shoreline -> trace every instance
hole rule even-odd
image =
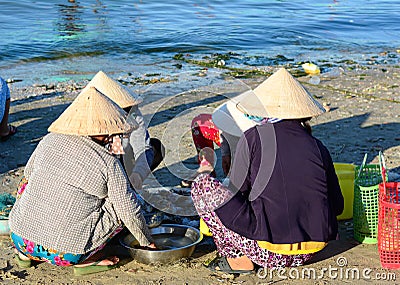
[[[54,85],[89,80],[96,74],[99,69],[110,69],[106,72],[125,81],[135,81],[140,84],[144,80],[152,81],[152,75],[157,74],[167,77],[182,71],[195,71],[197,67],[216,68],[233,76],[243,76],[242,71],[250,77],[260,75],[269,75],[262,72],[270,66],[284,66],[291,70],[292,74],[296,76],[305,76],[300,64],[307,62],[312,62],[320,66],[322,73],[333,67],[338,67],[346,69],[355,69],[377,65],[384,66],[395,66],[399,64],[400,54],[400,49],[393,47],[381,47],[368,52],[360,50],[343,50],[336,53],[326,53],[323,49],[318,57],[318,51],[307,51],[303,54],[299,53],[294,56],[283,53],[269,54],[263,54],[256,51],[241,51],[237,52],[231,51],[226,51],[182,53],[178,50],[169,52],[165,54],[140,54],[143,63],[135,62],[136,55],[122,55],[123,61],[119,61],[121,56],[89,54],[77,56],[73,55],[59,58],[28,59],[9,63],[4,66],[0,66],[0,72],[3,78],[19,88],[36,85]],[[194,66],[192,70],[189,65]]]
[[[377,155],[379,150],[383,151],[388,169],[393,177],[400,180],[400,85],[400,65],[373,65],[356,68],[345,68],[336,76],[328,77],[321,75],[318,85],[309,83],[311,76],[301,76],[297,78],[324,106],[331,108],[329,112],[311,120],[314,135],[327,146],[335,162],[351,163],[360,165],[365,153],[368,153],[368,163],[378,163]],[[140,88],[147,93],[140,108],[149,126],[149,133],[165,142],[167,159],[155,170],[154,176],[159,184],[171,186],[179,182],[180,178],[196,167],[195,160],[196,151],[191,140],[190,127],[191,118],[200,112],[210,112],[217,106],[223,102],[235,86],[247,85],[253,88],[265,79],[265,76],[254,76],[226,82],[224,77],[214,73],[214,68],[207,68],[183,62],[182,74],[186,76],[181,78],[177,75],[170,80],[158,80]],[[253,284],[266,281],[254,276],[220,276],[212,273],[201,264],[215,254],[208,238],[197,248],[192,258],[164,266],[148,266],[129,260],[117,269],[95,275],[77,278],[72,275],[70,268],[60,268],[44,264],[25,270],[20,270],[12,259],[12,251],[7,237],[0,237],[0,265],[0,280],[6,284],[99,284],[148,284],[152,282],[158,284],[214,284],[218,282],[229,283]],[[47,128],[62,112],[86,84],[86,80],[46,85],[39,82],[35,85],[18,87],[11,85],[11,105],[9,122],[18,127],[18,132],[7,141],[0,143],[0,192],[15,193],[17,185],[23,174],[23,169],[30,155],[40,140],[47,132]],[[340,221],[341,239],[330,243],[306,268],[315,268],[319,269],[337,265],[338,257],[346,257],[350,267],[370,268],[375,272],[395,272],[381,268],[376,245],[359,244],[352,240],[352,221]],[[343,280],[334,280],[324,277],[321,281],[334,284],[341,284]],[[309,280],[293,280],[292,284],[308,284]],[[267,72],[278,66],[263,67]],[[208,83],[208,88],[200,88],[204,82]],[[222,171],[217,168],[217,176],[221,176]],[[161,78],[158,74],[147,78]],[[281,280],[275,276],[274,281]]]

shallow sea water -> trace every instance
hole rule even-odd
[[[126,0],[102,1],[77,0],[33,1],[0,1],[2,40],[0,44],[0,76],[23,80],[23,85],[39,82],[59,82],[71,80],[89,79],[100,69],[118,76],[128,73],[138,74],[155,73],[169,74],[179,72],[172,57],[178,53],[189,54],[196,57],[218,53],[236,54],[229,64],[248,66],[260,66],[284,63],[288,60],[305,61],[352,59],[362,60],[382,51],[395,51],[400,45],[400,17],[398,1],[380,0],[289,1],[283,0],[257,0],[207,1],[203,0],[151,1],[130,1]]]

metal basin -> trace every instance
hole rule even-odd
[[[120,244],[127,249],[132,257],[138,262],[146,264],[152,264],[156,263],[165,264],[173,262],[182,258],[189,257],[191,256],[196,246],[202,239],[202,235],[198,229],[184,225],[162,225],[158,227],[150,229],[153,238],[158,249],[157,250],[153,250],[138,248],[138,242],[132,234],[129,234],[120,238]]]

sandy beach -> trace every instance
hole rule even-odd
[[[303,268],[323,273],[325,268],[348,269],[362,270],[370,269],[369,275],[356,278],[325,273],[317,276],[297,276],[293,270],[293,275],[259,274],[244,276],[213,273],[202,265],[205,261],[215,256],[216,252],[211,238],[205,238],[195,251],[192,257],[167,265],[143,265],[134,260],[115,242],[107,249],[118,253],[123,260],[118,268],[107,272],[76,278],[71,269],[42,264],[26,269],[19,269],[13,259],[13,252],[8,236],[0,236],[0,284],[170,284],[273,284],[341,284],[345,283],[374,284],[393,284],[400,281],[400,271],[384,270],[380,264],[377,245],[358,244],[352,237],[352,220],[340,221],[340,240],[332,242],[307,265],[298,269],[301,274]],[[361,164],[364,154],[368,152],[368,163],[378,163],[378,152],[382,151],[385,158],[390,180],[400,180],[400,66],[385,66],[372,64],[367,66],[340,67],[340,73],[333,76],[321,74],[319,84],[309,84],[310,76],[302,76],[298,78],[311,93],[330,111],[312,120],[313,134],[327,146],[335,162]],[[166,147],[166,159],[145,183],[145,187],[167,186],[172,187],[179,185],[180,179],[196,168],[195,160],[196,152],[190,135],[190,120],[200,112],[210,111],[226,100],[223,92],[232,92],[222,80],[213,87],[215,92],[188,89],[183,86],[177,88],[167,81],[155,83],[159,86],[150,90],[140,107],[149,125],[150,135],[162,139]],[[0,142],[0,191],[15,194],[27,160],[39,141],[47,132],[48,127],[77,95],[88,81],[44,85],[36,84],[31,86],[17,87],[10,83],[11,98],[10,122],[19,128],[17,134],[5,142]],[[252,88],[264,80],[263,75],[240,80]],[[191,204],[187,206],[185,215],[191,215]],[[216,173],[222,178],[222,171],[219,166]],[[208,76],[206,70],[202,76]]]

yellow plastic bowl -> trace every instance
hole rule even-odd
[[[341,163],[334,163],[335,171],[336,172],[344,199],[344,208],[343,213],[336,217],[338,220],[342,220],[351,219],[353,216],[353,210],[354,190],[355,168],[355,164]]]
[[[305,63],[303,64],[302,65],[302,66],[304,70],[307,74],[313,75],[317,75],[320,74],[320,70],[318,66],[312,63]]]

